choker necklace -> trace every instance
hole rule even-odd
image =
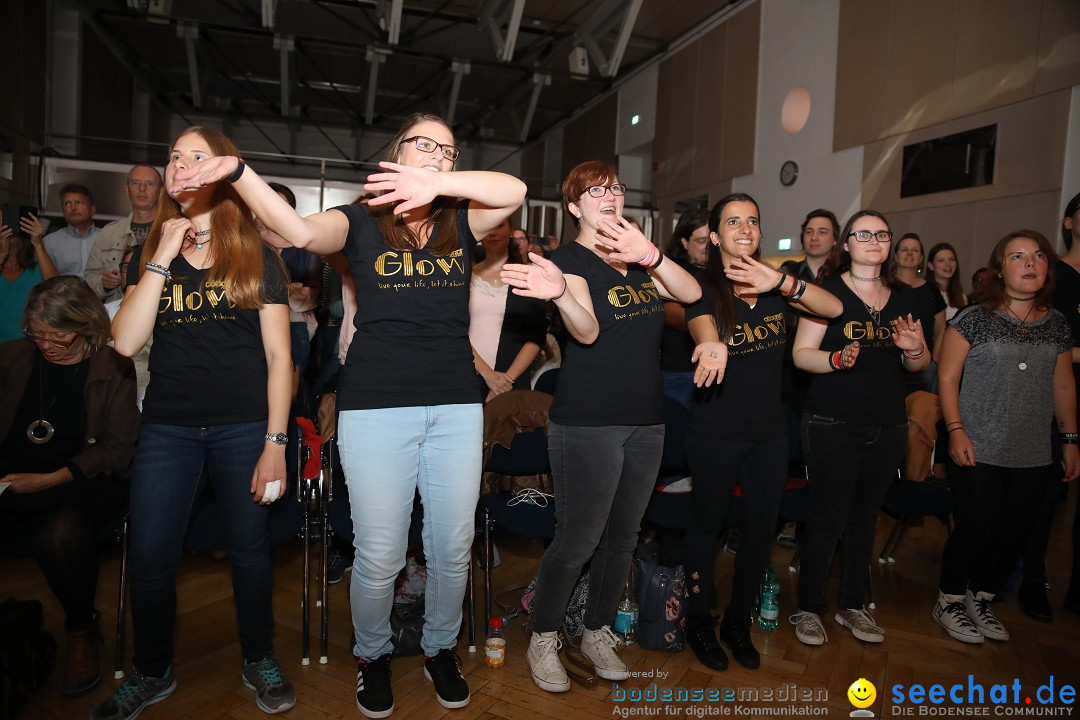
[[[861,281],[870,282],[881,282],[880,276],[874,277],[862,277],[855,275],[853,271],[849,270],[847,271],[852,279]]]
[[[38,362],[39,396],[39,419],[32,422],[28,425],[26,432],[27,437],[30,442],[39,445],[47,444],[54,435],[54,426],[45,419],[45,414],[50,411],[66,388],[78,374],[84,361],[79,361],[76,365],[74,373],[67,379],[46,408],[44,404],[43,393],[43,377],[44,369],[40,364],[41,360],[39,355]]]
[[[194,238],[206,237],[210,235],[212,230],[207,229],[206,230],[198,231],[194,233]],[[196,239],[195,244],[197,249],[201,250],[207,241],[200,242]]]
[[[881,309],[867,303],[863,298],[857,287],[851,285],[854,292],[872,319],[875,325],[880,326],[880,317]],[[881,293],[881,287],[879,283],[877,290],[877,298],[876,303],[880,305]],[[880,279],[878,278],[870,278],[869,280]],[[858,279],[867,280],[864,278],[856,278]],[[852,275],[853,279],[856,276]]]
[[[1024,297],[1017,297],[1010,295],[1006,294],[1007,297],[1012,300],[1022,302],[1034,300],[1036,296]]]

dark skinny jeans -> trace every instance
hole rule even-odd
[[[788,457],[787,437],[783,432],[761,440],[723,439],[711,434],[691,432],[687,439],[687,455],[693,479],[690,523],[686,533],[686,556],[685,567],[688,591],[687,611],[690,618],[702,622],[708,620],[718,537],[726,516],[736,481],[742,485],[742,537],[735,560],[730,602],[725,613],[725,620],[745,624],[750,620],[759,584],[769,559],[777,519],[785,488]]]
[[[956,525],[944,548],[939,587],[944,594],[962,595],[967,591],[997,593],[1015,567],[1024,549],[1024,545],[1044,501],[1046,485],[1053,466],[1011,469],[979,462],[973,467],[962,467],[949,463],[949,477],[953,479],[956,504]]]
[[[588,598],[584,620],[584,627],[595,630],[613,622],[617,606],[627,580],[642,518],[654,487],[663,451],[664,425],[583,427],[565,426],[549,422],[549,450],[555,494],[556,532],[540,563],[534,603],[533,630],[540,633],[558,630],[563,623],[567,602],[584,565],[591,559]]]
[[[839,602],[840,609],[859,609],[863,607],[878,513],[906,453],[908,429],[906,425],[869,426],[811,414],[803,416],[802,431],[803,445],[811,491],[811,501],[801,545],[801,564],[797,594],[800,610],[823,614],[826,608],[826,585],[836,546],[842,535],[845,539],[844,557]]]

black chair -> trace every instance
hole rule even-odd
[[[553,367],[543,372],[536,380],[532,388],[536,391],[543,392],[550,395],[554,395],[557,383],[558,374],[560,369],[557,367]]]
[[[895,563],[895,557],[907,531],[914,519],[930,516],[942,518],[951,534],[953,528],[952,515],[955,504],[952,488],[946,483],[931,476],[920,483],[900,478],[891,486],[882,506],[882,511],[897,520],[878,556],[878,564]]]

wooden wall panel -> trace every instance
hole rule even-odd
[[[954,67],[956,20],[956,0],[905,0],[892,3],[887,47],[864,45],[862,49],[864,62],[886,61],[887,65],[886,78],[884,133],[890,135],[942,122],[949,118],[950,93]]]
[[[655,135],[653,142],[653,161],[652,191],[654,198],[666,195],[669,191],[671,173],[670,169],[671,141],[672,126],[677,123],[683,107],[681,103],[676,103],[673,95],[672,80],[674,69],[674,60],[669,58],[660,63],[658,70],[657,105]]]
[[[696,136],[698,122],[697,99],[697,77],[699,70],[699,43],[694,43],[674,56],[671,81],[672,103],[667,110],[674,115],[669,125],[668,154],[668,191],[673,193],[684,192],[693,187],[693,177]]]
[[[1040,13],[1032,12],[1031,3],[1018,3],[1013,0],[958,0],[955,40],[955,71],[953,79],[951,117],[958,117],[1020,101],[1032,97],[1036,70],[1036,54],[1032,50],[1038,47]]]
[[[574,166],[589,160],[602,160],[617,165],[617,158],[615,150],[615,136],[611,129],[617,126],[618,96],[613,94],[582,115],[567,124],[564,134],[562,169],[560,176],[560,182]]]
[[[867,50],[877,47],[888,53],[890,4],[876,0],[841,0],[839,21],[834,134],[833,146],[835,151],[850,148],[881,137],[884,130],[887,87],[886,82],[886,63]]]
[[[724,116],[722,166],[721,178],[729,178],[754,173],[757,115],[757,104],[761,27],[761,3],[755,3],[736,15],[723,26],[727,31],[727,41],[724,80]],[[699,122],[704,122],[705,118],[699,115]]]
[[[726,127],[735,114],[732,99],[725,91],[726,85],[725,76],[729,69],[728,60],[728,22],[713,30],[698,42],[699,60],[695,92],[696,104],[694,108],[695,152],[693,160],[693,186],[698,188],[702,185],[719,181],[722,177]]]
[[[1034,91],[1039,94],[1050,92],[1080,84],[1080,3],[1075,0],[1043,0],[1039,33],[1037,67]]]

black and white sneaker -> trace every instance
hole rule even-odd
[[[460,660],[451,648],[441,649],[435,656],[424,658],[425,677],[433,683],[438,701],[443,707],[451,709],[460,708],[469,704],[471,698],[468,684],[459,670]]]
[[[390,667],[391,654],[387,653],[373,660],[358,659],[357,667],[356,698],[358,708],[365,717],[372,718],[386,718],[393,712],[394,704],[390,681],[391,676]]]
[[[995,640],[1004,641],[1009,640],[1009,633],[995,616],[990,606],[995,594],[988,592],[980,592],[973,594],[969,589],[965,595],[964,606],[967,615],[982,636]]]
[[[932,619],[953,638],[962,642],[973,644],[979,644],[984,642],[984,638],[969,618],[965,610],[963,601],[956,599],[960,596],[949,596],[939,593],[939,598],[932,610]]]

